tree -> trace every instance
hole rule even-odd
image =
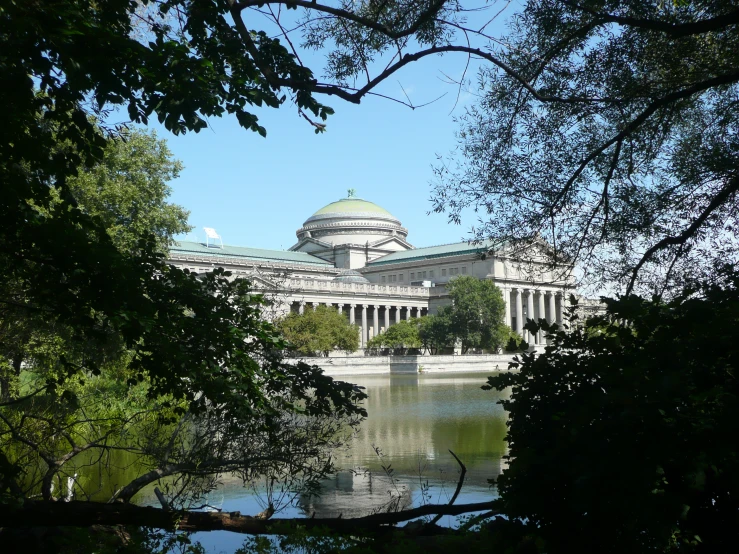
[[[598,288],[609,282],[660,294],[692,275],[710,276],[716,264],[737,259],[737,160],[737,100],[739,76],[739,21],[736,3],[697,0],[684,2],[639,2],[627,0],[530,0],[511,21],[507,33],[492,50],[498,61],[481,69],[480,80],[484,93],[461,120],[458,149],[463,163],[438,166],[434,197],[435,211],[446,212],[455,223],[470,206],[486,215],[474,232],[476,238],[491,237],[523,255],[529,241],[542,237],[552,246],[550,261],[563,267],[577,262],[584,272],[583,282]]]
[[[156,244],[156,250],[164,254],[174,235],[191,230],[187,222],[188,211],[167,201],[171,191],[166,182],[177,177],[182,163],[173,159],[164,141],[157,138],[155,133],[148,133],[138,130],[124,130],[120,137],[107,143],[102,162],[91,167],[82,167],[78,176],[70,179],[68,192],[79,210],[101,224],[117,249],[126,252],[135,252],[141,241],[152,237]],[[61,355],[73,360],[78,355],[98,363],[117,354],[122,347],[121,341],[110,329],[97,344],[75,343],[70,340],[74,331],[43,314],[6,302],[0,323],[0,354],[5,360],[0,376],[0,398],[7,399],[12,381],[19,379],[22,364],[45,365],[57,363]],[[45,215],[50,218],[55,208],[64,204],[60,197],[62,191],[55,186],[50,189],[53,201]],[[9,281],[2,288],[10,294],[21,296],[22,283]],[[60,144],[56,150],[63,150],[66,145]]]
[[[420,348],[422,344],[420,336],[420,318],[413,318],[409,320],[402,320],[391,326],[382,333],[372,338],[367,345],[370,348],[389,348],[396,349],[400,348],[411,349]]]
[[[183,167],[181,162],[173,159],[165,141],[158,138],[155,132],[148,133],[137,129],[124,129],[119,136],[110,140],[107,144],[100,162],[80,170],[79,174],[68,181],[69,190],[83,212],[98,219],[119,249],[130,251],[136,249],[140,240],[150,234],[154,235],[159,250],[165,253],[175,235],[189,232],[192,228],[187,222],[189,214],[183,207],[166,202],[171,193],[168,182],[178,177]]]
[[[502,498],[497,507],[513,521],[525,522],[518,536],[529,535],[543,540],[542,552],[727,552],[736,541],[736,516],[739,505],[738,457],[734,438],[739,432],[739,389],[734,375],[739,359],[737,328],[739,313],[739,275],[734,268],[726,268],[709,283],[698,283],[669,302],[631,297],[608,301],[608,315],[567,330],[541,323],[553,342],[537,355],[525,353],[511,366],[520,370],[489,378],[489,387],[501,390],[512,387],[511,397],[501,403],[510,414],[508,438],[510,465],[496,482]],[[528,322],[530,332],[540,327]]]
[[[277,326],[289,344],[289,348],[294,350],[301,354],[311,356],[321,353],[327,357],[331,351],[336,349],[348,352],[355,352],[359,346],[359,340],[357,326],[349,324],[347,318],[337,310],[328,306],[318,305],[315,310],[306,310],[303,314],[291,313],[277,322]]]
[[[440,349],[446,348],[454,345],[455,339],[451,325],[450,319],[446,313],[442,311],[438,314],[425,316],[419,319],[419,337],[421,340],[423,348],[431,353],[435,353]]]
[[[150,383],[145,380],[133,386],[126,384],[133,376],[126,359],[113,359],[101,366],[101,376],[90,376],[83,382],[66,382],[54,395],[44,394],[0,409],[0,451],[6,463],[23,471],[13,480],[2,474],[2,483],[16,496],[28,498],[40,496],[45,500],[89,500],[130,503],[147,485],[156,484],[163,488],[169,509],[187,509],[200,505],[225,474],[240,478],[246,486],[255,487],[266,481],[268,510],[279,511],[299,493],[308,494],[332,471],[334,450],[343,444],[361,419],[360,413],[324,413],[311,398],[296,398],[288,389],[268,398],[270,409],[236,419],[222,417],[223,408],[209,405],[196,414],[186,411],[187,405],[167,397],[148,398]],[[49,368],[30,364],[20,376],[30,383],[43,380]],[[303,365],[293,373],[293,378],[314,379],[320,370]],[[300,413],[284,407],[297,402],[304,408]],[[244,397],[241,404],[247,408],[251,399]],[[112,481],[111,474],[125,481]]]
[[[497,350],[503,346],[508,341],[508,334],[503,323],[505,305],[501,290],[491,281],[478,279],[471,276],[460,276],[450,280],[445,286],[452,301],[452,305],[441,309],[440,314],[444,317],[448,317],[452,333],[457,340],[461,341],[463,353],[467,352],[469,348],[483,348]]]
[[[239,475],[247,485],[267,478],[270,509],[277,508],[299,490],[309,490],[332,469],[332,452],[362,418],[363,411],[356,403],[364,397],[355,386],[334,382],[313,365],[284,363],[277,353],[285,343],[263,314],[264,300],[243,280],[234,281],[221,269],[200,277],[162,263],[173,234],[187,230],[186,211],[167,202],[169,190],[165,182],[180,170],[161,140],[140,131],[131,131],[118,140],[108,142],[101,164],[81,168],[65,189],[53,186],[47,207],[33,206],[36,220],[70,234],[81,242],[69,246],[81,253],[87,235],[89,252],[105,255],[90,266],[102,266],[102,271],[92,273],[96,289],[78,290],[74,285],[87,260],[70,260],[61,283],[46,280],[49,289],[66,295],[67,310],[57,312],[47,303],[37,303],[29,293],[32,271],[45,271],[48,261],[38,257],[3,269],[12,277],[0,285],[3,300],[0,310],[0,495],[18,499],[39,496],[45,500],[75,497],[90,500],[129,502],[148,484],[160,482],[172,508],[195,506],[224,473]],[[113,296],[114,311],[76,313],[75,303],[90,296]],[[116,486],[95,479],[124,467],[136,467],[141,472]],[[79,218],[81,234],[65,226],[71,202]],[[54,152],[64,153],[69,145],[60,141]],[[121,284],[120,278],[135,278],[136,283]],[[112,284],[128,287],[123,291],[108,287]],[[101,226],[98,235],[88,223]],[[190,337],[184,345],[175,338]],[[122,275],[108,274],[115,267]]]

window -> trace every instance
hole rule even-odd
[[[402,274],[401,273],[398,277],[398,280],[401,282],[403,282],[404,275]]]
[[[464,266],[461,268],[461,272],[462,274],[466,274],[466,266]]]
[[[446,269],[442,269],[441,272],[442,277],[446,276]]]
[[[427,273],[425,270],[422,274],[422,278],[425,279],[427,275]]]
[[[381,283],[385,283],[386,282],[386,278],[387,277],[383,276],[381,278]]]
[[[429,272],[429,277],[432,278],[434,277],[434,272],[435,271],[431,270]]]
[[[410,275],[411,280],[414,280],[415,278],[415,274],[413,271]]]
[[[397,282],[396,281],[397,276],[396,275],[392,275],[391,277],[391,281],[393,282]]]

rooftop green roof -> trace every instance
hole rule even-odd
[[[209,247],[202,243],[186,241],[181,241],[175,243],[170,249],[171,254],[186,255],[201,257],[212,256],[230,258],[242,258],[257,261],[268,261],[284,263],[315,265],[333,267],[333,264],[304,252],[298,252],[278,250],[273,250],[231,246],[217,247]]]
[[[490,249],[494,244],[491,240],[477,244],[472,244],[465,242],[455,243],[414,249],[405,251],[395,252],[382,257],[368,263],[369,267],[413,261],[439,258],[470,254],[482,253]]]

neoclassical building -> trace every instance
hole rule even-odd
[[[355,197],[351,190],[349,196],[331,203],[312,214],[296,232],[297,242],[286,251],[182,241],[171,247],[169,262],[176,266],[200,273],[221,266],[236,277],[250,278],[256,286],[275,297],[279,312],[300,312],[324,303],[348,314],[350,322],[359,326],[362,347],[371,338],[401,320],[433,313],[441,306],[450,302],[445,286],[449,280],[462,275],[491,280],[503,291],[506,307],[505,322],[525,337],[534,346],[544,339],[522,331],[523,322],[530,317],[560,322],[572,285],[570,281],[559,279],[541,263],[537,263],[537,249],[547,246],[534,243],[525,269],[506,247],[493,250],[490,244],[472,244],[465,242],[416,248],[407,241],[408,231],[397,218],[375,203]]]

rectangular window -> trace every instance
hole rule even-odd
[[[410,275],[411,281],[415,279],[415,272],[412,272]]]
[[[434,271],[432,270],[429,271],[429,276],[430,278],[434,278]]]
[[[466,266],[464,266],[461,268],[461,272],[462,274],[466,274]]]
[[[398,280],[401,282],[403,282],[404,275],[402,274],[401,273],[398,277],[400,278]]]
[[[427,273],[425,270],[422,275],[422,278],[425,279],[427,275]]]
[[[446,269],[442,269],[441,272],[442,277],[446,276]]]
[[[387,277],[383,276],[381,278],[381,283],[385,283],[386,282],[386,278]]]

